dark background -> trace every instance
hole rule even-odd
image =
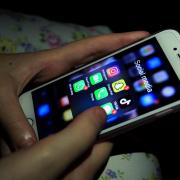
[[[25,1],[20,3],[6,2],[1,3],[1,8],[8,9],[18,12],[35,15],[39,15],[51,20],[62,22],[67,22],[79,24],[87,26],[98,25],[107,25],[115,32],[120,32],[138,30],[145,30],[151,33],[170,28],[172,29],[180,30],[180,7],[178,2],[174,1],[149,1],[151,0],[133,2],[129,0],[125,1],[95,1],[91,0],[71,2],[70,0],[60,1],[56,2],[52,1],[43,2],[31,1]],[[155,154],[160,162],[163,178],[164,179],[176,179],[179,175],[179,137],[180,133],[179,118],[180,113],[175,113],[162,118],[150,124],[137,128],[114,139],[115,147],[112,153],[115,154],[144,151]]]
[[[60,0],[56,2],[52,0],[50,1],[32,1],[14,2],[9,2],[2,1],[0,6],[1,8],[10,9],[19,12],[23,12],[28,14],[39,15],[52,20],[63,22],[70,22],[79,24],[87,26],[103,24],[109,26],[113,31],[117,32],[137,30],[146,30],[152,33],[163,29],[170,28],[180,29],[180,20],[179,16],[180,12],[179,2],[174,1],[170,0],[166,1],[156,0],[157,1],[149,0],[144,1],[122,0],[116,0],[100,1],[91,0],[77,1],[73,2],[72,0]]]

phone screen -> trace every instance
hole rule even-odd
[[[35,90],[32,93],[34,107],[39,139],[61,130],[67,126],[73,119],[77,115],[87,109],[94,106],[100,106],[106,111],[107,117],[107,121],[104,129],[129,120],[153,110],[176,101],[176,100],[180,99],[179,90],[179,80],[167,59],[156,38],[152,38],[142,43],[122,52],[118,53],[103,60],[65,77],[48,85]]]

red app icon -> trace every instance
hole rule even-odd
[[[61,98],[59,102],[59,103],[61,107],[68,106],[69,104],[69,100],[68,96],[65,96]]]
[[[113,66],[111,67],[106,70],[108,78],[109,77],[110,78],[115,76],[119,74],[120,72],[120,68],[119,70],[118,66]]]

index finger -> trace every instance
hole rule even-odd
[[[76,42],[70,44],[60,49],[57,49],[45,51],[38,53],[37,55],[42,64],[46,64],[44,68],[39,75],[38,79],[37,80],[41,82],[46,81],[55,77],[71,69],[75,66],[86,63],[91,60],[97,57],[98,56],[109,53],[115,50],[140,39],[149,35],[149,33],[144,31],[139,31],[135,32],[132,32],[106,35],[89,38]]]

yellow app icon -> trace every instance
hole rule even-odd
[[[112,83],[112,87],[114,92],[117,93],[121,91],[126,90],[126,84],[124,80],[125,79],[121,79]]]
[[[66,121],[67,122],[72,120],[73,118],[72,112],[71,109],[67,109],[69,110],[64,111],[63,116],[64,121]]]

